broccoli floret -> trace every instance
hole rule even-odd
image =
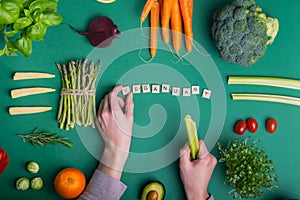
[[[213,39],[221,57],[221,58],[227,62],[235,63],[244,66],[250,66],[253,64],[263,56],[266,50],[268,44],[272,44],[276,36],[279,29],[279,24],[277,19],[269,17],[267,17],[260,7],[256,5],[254,0],[236,0],[215,11],[213,18],[213,24],[211,30]]]

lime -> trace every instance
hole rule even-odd
[[[112,3],[116,1],[117,0],[96,0],[99,2],[104,3],[108,3],[106,4],[111,3]]]
[[[36,190],[40,190],[43,186],[43,181],[41,177],[36,177],[32,179],[30,183],[32,189]]]
[[[27,190],[29,188],[30,184],[30,180],[28,178],[22,177],[20,178],[16,181],[16,188],[19,190]]]
[[[29,162],[27,165],[27,170],[32,173],[38,173],[39,169],[39,167],[38,163],[34,162]]]

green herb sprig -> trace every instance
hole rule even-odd
[[[50,144],[55,145],[53,144],[59,143],[64,145],[68,147],[73,147],[73,145],[71,141],[67,138],[64,138],[57,136],[57,134],[46,132],[37,133],[37,128],[32,132],[34,133],[26,134],[17,134],[18,137],[22,138],[24,142],[26,141],[30,142],[33,146],[45,146]]]
[[[16,55],[17,50],[24,56],[30,56],[32,52],[32,41],[34,40],[39,41],[43,40],[45,34],[49,26],[56,26],[60,24],[63,19],[61,15],[56,12],[58,0],[1,0],[0,7],[0,31],[3,31],[5,46],[0,52],[0,56],[5,55],[12,56]]]
[[[274,167],[274,162],[268,158],[265,154],[265,150],[261,147],[260,148],[256,147],[256,142],[252,143],[249,147],[247,143],[250,137],[247,137],[241,141],[237,139],[233,141],[229,141],[227,147],[223,149],[220,143],[218,144],[218,148],[220,151],[221,157],[219,162],[224,162],[227,168],[226,173],[226,178],[225,182],[234,187],[234,189],[227,194],[232,194],[233,199],[242,198],[261,198],[263,195],[263,189],[273,190],[278,186],[273,184],[278,181],[278,176]]]

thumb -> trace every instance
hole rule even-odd
[[[190,149],[188,143],[186,143],[180,150],[180,163],[185,163],[185,164],[190,162]]]
[[[209,153],[205,144],[203,140],[199,140],[198,143],[199,141],[199,149],[198,158],[201,159],[205,158],[208,154],[209,156]]]
[[[132,93],[129,93],[126,98],[125,109],[125,113],[128,118],[133,119],[134,106]]]

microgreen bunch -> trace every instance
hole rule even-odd
[[[227,183],[235,188],[228,193],[231,194],[234,199],[241,198],[261,198],[263,195],[263,189],[273,190],[278,186],[273,184],[278,181],[278,176],[274,167],[274,162],[268,158],[265,154],[265,150],[261,147],[256,147],[256,142],[259,141],[254,142],[250,145],[247,144],[250,137],[247,137],[241,141],[237,139],[233,141],[229,141],[227,147],[223,149],[221,144],[219,142],[218,146],[221,156],[219,162],[224,162],[227,168],[226,171],[226,183]]]

